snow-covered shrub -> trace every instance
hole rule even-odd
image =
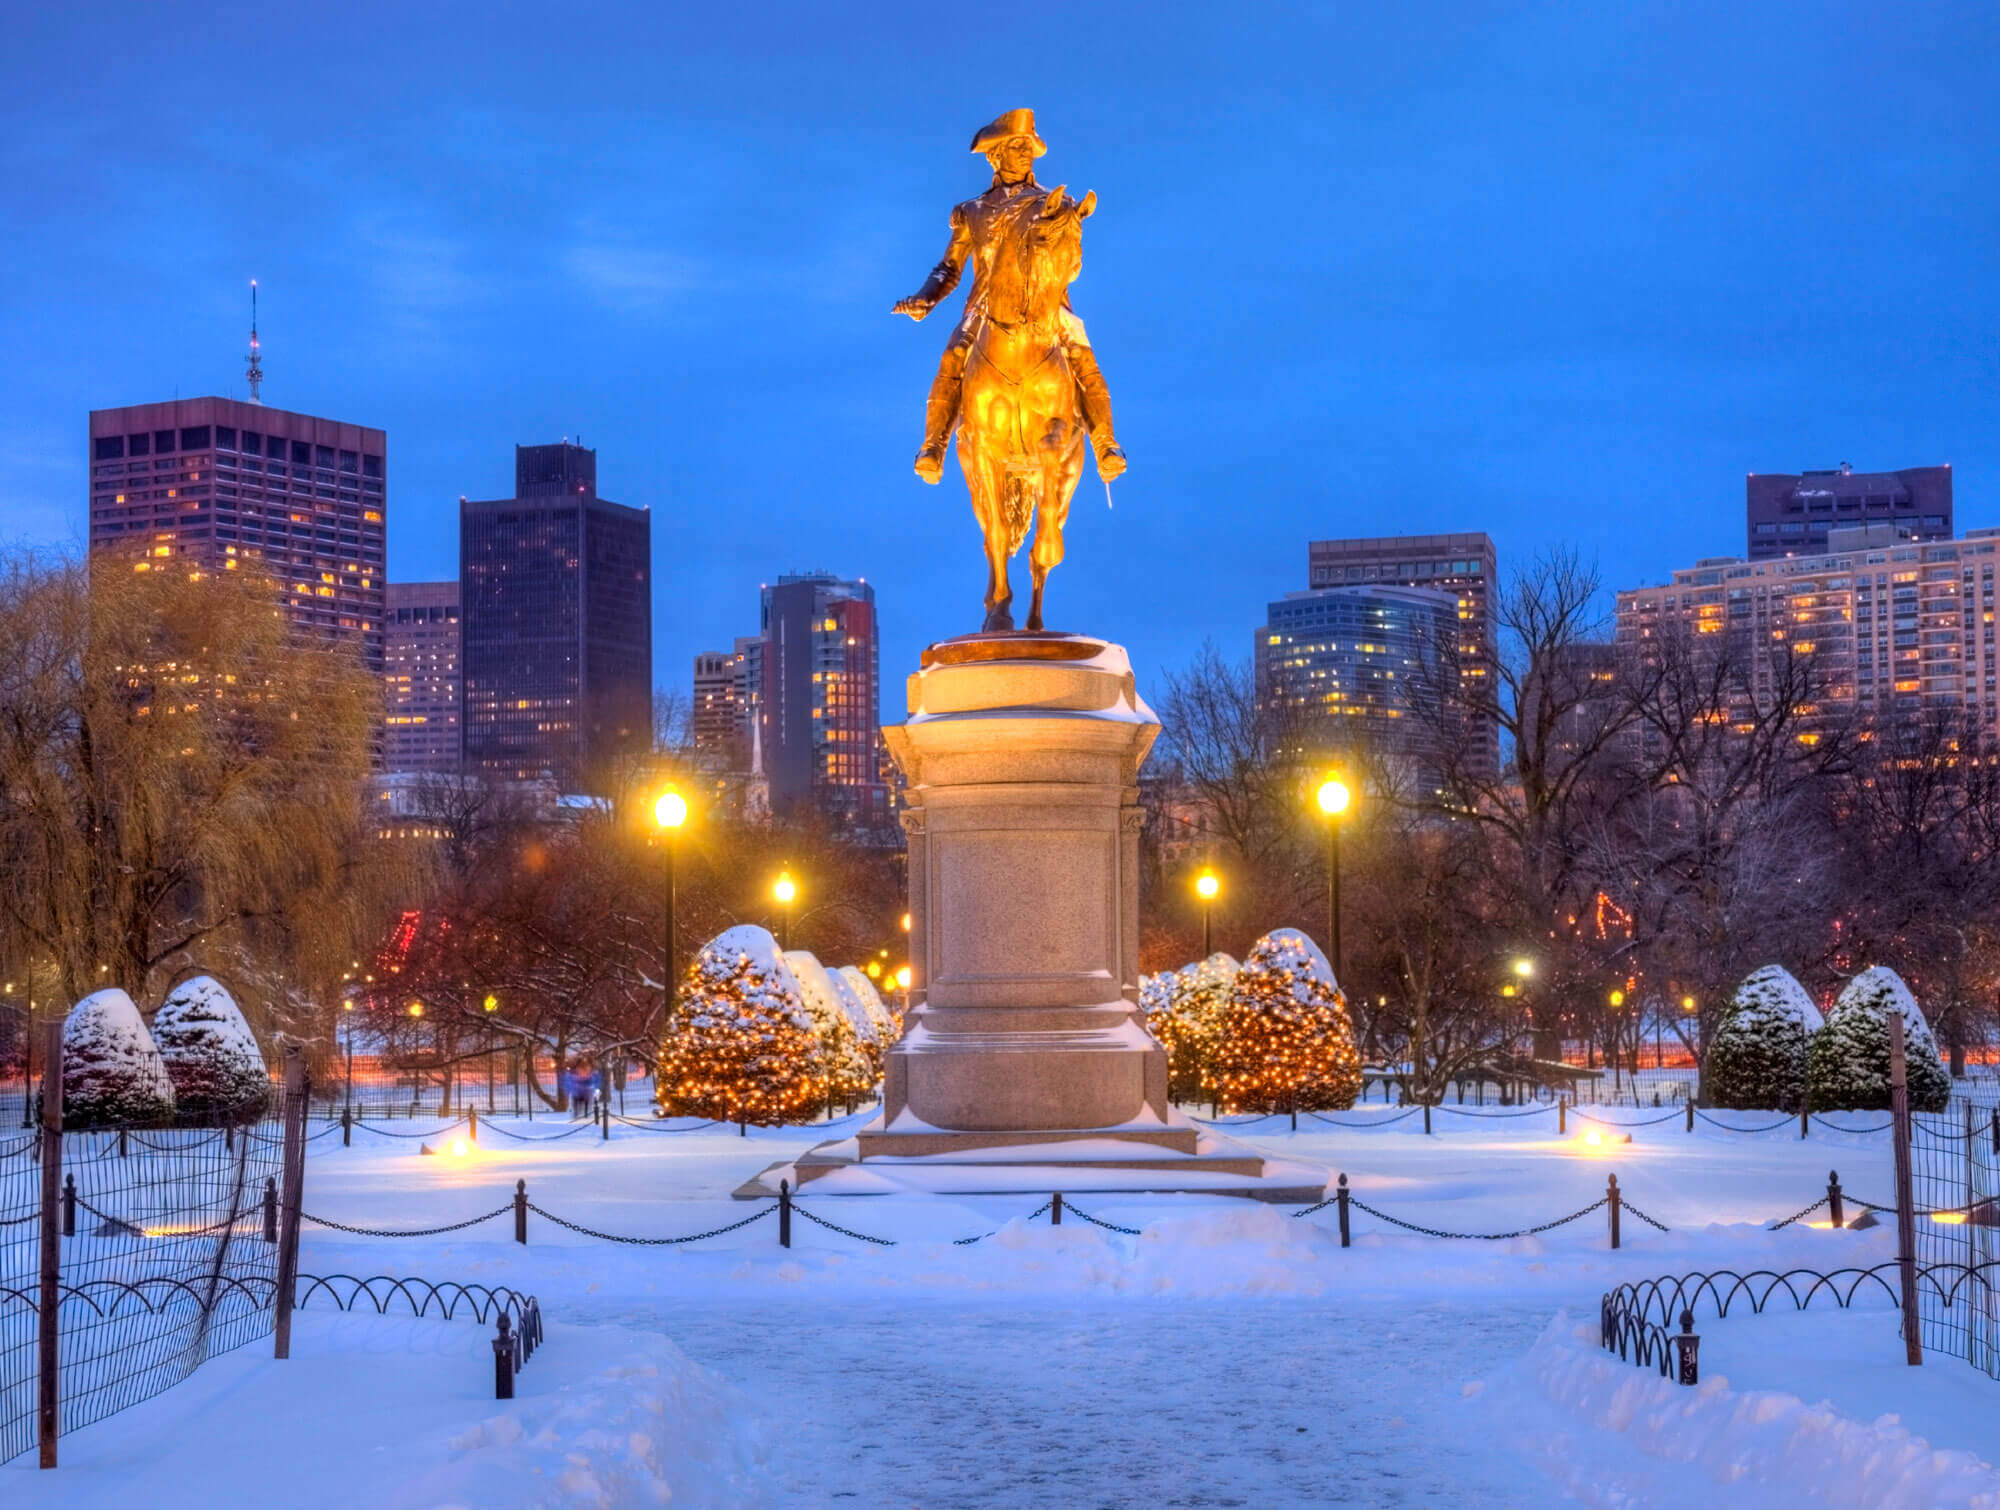
[[[1949,1103],[1952,1085],[1928,1025],[1907,985],[1893,969],[1877,965],[1851,979],[1826,1016],[1825,1026],[1813,1037],[1808,1053],[1807,1089],[1814,1110],[1888,1109],[1890,1105],[1890,1055],[1888,1013],[1900,1012],[1905,1024],[1906,1076],[1911,1110],[1943,1111]]]
[[[1241,967],[1233,957],[1220,952],[1176,970],[1143,978],[1140,998],[1147,1028],[1169,1053],[1169,1097],[1186,1101],[1202,1099],[1214,1091],[1214,1057],[1230,992]]]
[[[110,988],[85,997],[69,1013],[63,1028],[63,1116],[66,1125],[76,1127],[154,1124],[172,1119],[175,1107],[174,1089],[159,1050],[132,1000],[122,989]]]
[[[657,1086],[663,1113],[772,1125],[800,1119],[823,1104],[824,1094],[817,1071],[818,1039],[804,1004],[799,981],[767,930],[748,925],[730,928],[704,946],[689,965],[665,1033]]]
[[[1353,1105],[1361,1085],[1360,1062],[1348,1013],[1325,956],[1307,936],[1295,929],[1279,929],[1259,939],[1234,979],[1222,1017],[1214,1057],[1214,1080],[1225,1110],[1263,1112],[1344,1108]]]
[[[878,993],[875,984],[861,968],[852,965],[840,967],[835,973],[848,987],[865,1011],[884,1050],[901,1036],[901,1022],[899,1017]]]
[[[272,1093],[267,1067],[246,1021],[226,989],[211,977],[197,975],[175,986],[154,1016],[152,1033],[173,1085],[180,1117],[209,1121],[243,1121],[261,1115]]]
[[[1709,1101],[1717,1107],[1795,1111],[1804,1103],[1808,1042],[1823,1026],[1821,1015],[1804,987],[1783,967],[1774,964],[1758,968],[1738,986],[1706,1057],[1705,1088]]]
[[[822,1082],[824,1100],[842,1104],[866,1097],[876,1080],[855,1020],[842,998],[842,990],[818,959],[808,951],[796,950],[782,956],[799,982],[801,1000],[813,1024],[818,1043],[818,1072]]]
[[[841,967],[826,972],[836,999],[851,1024],[861,1053],[867,1064],[869,1090],[873,1090],[881,1081],[883,1056],[888,1046],[884,1033],[884,1024],[871,1014],[863,998],[856,989],[850,976],[851,967]],[[855,970],[863,981],[867,978]]]

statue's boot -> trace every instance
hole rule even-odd
[[[947,376],[942,370],[934,383],[927,403],[925,440],[914,461],[914,469],[923,480],[934,485],[941,481],[946,449],[956,420],[962,384],[957,374]]]
[[[1095,451],[1099,475],[1106,483],[1114,480],[1126,470],[1127,459],[1115,436],[1111,403],[1107,387],[1089,346],[1075,345],[1066,350],[1076,383],[1080,407]]]

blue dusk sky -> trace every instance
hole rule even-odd
[[[602,492],[653,511],[658,683],[685,687],[692,654],[755,630],[759,582],[805,567],[867,577],[880,592],[886,718],[923,642],[978,627],[982,559],[956,463],[936,490],[911,475],[926,388],[958,303],[920,327],[889,313],[944,249],[948,208],[989,181],[969,136],[1006,107],[1031,105],[1050,148],[1038,176],[1100,195],[1075,296],[1109,380],[1131,469],[1110,512],[1093,473],[1079,490],[1050,623],[1125,641],[1147,682],[1213,640],[1243,657],[1268,599],[1303,586],[1310,537],[1488,529],[1506,567],[1560,544],[1597,558],[1608,588],[1655,581],[1699,556],[1742,551],[1745,472],[1954,464],[1959,528],[2000,523],[1999,6],[1910,4],[893,5],[189,5],[108,3],[11,8],[0,68],[0,542],[74,549],[84,529],[89,408],[243,389],[247,279],[261,280],[267,402],[388,430],[391,579],[454,575],[457,497],[510,493],[513,444],[577,437],[598,450]]]

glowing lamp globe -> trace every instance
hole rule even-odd
[[[779,903],[789,906],[795,899],[797,892],[796,886],[788,872],[781,873],[774,886],[774,896]]]
[[[1211,871],[1205,871],[1196,879],[1195,888],[1198,895],[1206,901],[1212,900],[1220,893],[1220,879]]]
[[[1318,806],[1328,815],[1337,816],[1347,809],[1351,800],[1351,791],[1345,783],[1336,778],[1330,778],[1321,784],[1317,791]]]
[[[897,969],[895,976],[896,983],[899,988],[907,991],[910,987],[912,979],[912,970],[907,964]]]
[[[667,791],[657,799],[654,809],[655,822],[661,827],[669,830],[676,829],[684,824],[688,815],[687,801],[677,792]]]

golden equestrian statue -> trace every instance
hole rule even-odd
[[[1035,526],[1031,558],[1033,593],[1026,629],[1043,629],[1043,595],[1048,572],[1063,559],[1062,531],[1083,466],[1085,439],[1093,444],[1099,475],[1108,483],[1123,473],[1127,461],[1115,438],[1109,396],[1082,322],[1069,307],[1068,286],[1080,273],[1082,221],[1095,211],[1095,192],[1074,201],[1061,186],[1045,192],[1033,177],[1033,160],[1047,151],[1028,108],[1005,112],[976,135],[970,150],[986,155],[995,175],[988,191],[953,208],[949,247],[918,293],[895,303],[894,311],[921,320],[955,288],[969,260],[974,279],[961,320],[946,347],[928,399],[925,439],[913,465],[925,482],[940,481],[946,444],[956,425],[958,457],[984,537],[989,570],[984,631],[1013,630],[1008,562]]]

